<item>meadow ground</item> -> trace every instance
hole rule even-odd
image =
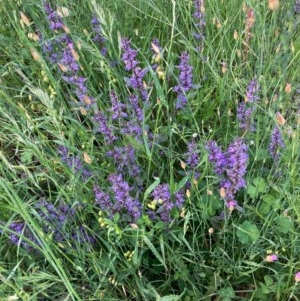
[[[1,0],[0,6],[0,300],[70,300],[221,301],[240,300],[275,301],[300,300],[300,178],[299,174],[300,80],[300,2],[292,0],[224,0],[83,0],[79,1]]]

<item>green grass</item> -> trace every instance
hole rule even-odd
[[[70,15],[63,19],[78,55],[79,75],[86,78],[87,95],[96,101],[88,110],[74,93],[74,87],[63,80],[64,74],[56,63],[50,63],[42,49],[42,43],[64,35],[61,30],[50,30],[42,1],[24,0],[17,1],[1,0],[0,5],[0,280],[0,300],[155,300],[168,301],[221,300],[300,301],[299,283],[295,282],[295,273],[300,271],[300,181],[299,172],[300,80],[298,68],[300,61],[300,16],[293,12],[293,0],[282,1],[278,11],[270,11],[267,1],[205,0],[205,38],[202,52],[197,50],[199,44],[194,35],[197,29],[193,1],[115,0],[54,1],[58,6],[68,8]],[[129,94],[137,92],[125,83],[130,76],[122,61],[121,37],[131,38],[131,46],[138,51],[139,67],[149,69],[144,79],[149,95],[148,104],[139,100],[143,110],[142,135],[140,139],[122,132],[127,124],[111,118],[110,90],[114,90],[120,100],[129,107]],[[215,140],[225,151],[236,137],[242,137],[249,148],[245,187],[235,193],[239,206],[231,212],[225,205],[218,177],[214,171],[205,146],[209,140]],[[141,203],[143,215],[135,221],[129,221],[123,211],[110,216],[95,203],[94,185],[111,194],[112,188],[107,176],[118,171],[132,188],[130,195]],[[167,223],[149,218],[147,211],[154,204],[152,193],[159,184],[168,184],[172,195],[181,190],[186,198],[182,209],[172,209],[172,220]],[[256,130],[243,132],[238,128],[237,107],[245,99],[248,83],[255,78],[260,85],[259,100],[254,105]],[[183,110],[175,110],[176,94],[172,89],[180,82],[178,69],[180,53],[187,51],[190,57],[189,63],[193,68],[193,89],[187,93],[188,103]],[[141,171],[137,177],[130,174],[131,164],[118,170],[117,163],[106,153],[116,147],[132,146]],[[57,208],[68,206],[75,211],[75,215],[58,229],[53,225],[49,228],[49,216],[36,205],[43,199]],[[105,142],[105,137],[96,131],[94,115],[99,111],[103,112],[118,139],[112,145]],[[280,161],[274,162],[268,149],[272,130],[277,124],[285,142]],[[63,161],[58,151],[59,146],[69,147],[69,158],[79,158],[84,168],[88,168],[92,175],[86,180]],[[90,23],[94,14],[101,20],[107,55],[103,56],[94,38]],[[158,62],[164,78],[151,69],[154,60],[150,42],[157,37],[162,48],[162,59]],[[197,168],[185,167],[187,145],[195,138],[199,160]],[[246,7],[254,11],[255,20],[246,46]],[[18,234],[9,227],[14,222],[25,223],[26,227]],[[34,32],[43,35],[43,41],[29,38]],[[21,23],[21,11],[29,18],[30,24]],[[284,125],[275,117],[278,111],[285,117]],[[275,253],[279,259],[271,263],[265,259]],[[19,238],[17,244],[10,241],[13,235]],[[93,243],[86,238],[93,236]]]

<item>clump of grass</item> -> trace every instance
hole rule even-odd
[[[278,4],[232,1],[231,5],[218,1],[108,1],[83,1],[79,6],[67,1],[34,3],[28,0],[15,2],[3,0],[1,7],[1,33],[0,46],[3,50],[0,73],[1,95],[0,165],[1,215],[0,221],[1,241],[0,299],[9,300],[237,300],[299,300],[299,293],[299,186],[299,80],[296,67],[299,62],[299,16],[292,0]]]

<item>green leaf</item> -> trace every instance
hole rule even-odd
[[[267,187],[267,184],[265,180],[262,177],[258,177],[253,180],[253,185],[256,187],[257,191],[261,193],[265,191]]]
[[[271,205],[265,202],[262,202],[261,206],[260,204],[258,211],[259,209],[259,212],[265,215],[266,215],[270,212],[271,206]]]
[[[265,275],[264,277],[265,283],[268,287],[269,286],[273,284],[273,278],[270,276],[269,275]]]
[[[260,283],[260,285],[261,293],[265,295],[270,293],[270,291],[266,285],[262,283]]]
[[[247,190],[247,194],[250,195],[251,198],[254,199],[255,199],[257,195],[257,191],[255,186],[253,185],[248,185]]]
[[[219,295],[222,299],[221,300],[225,301],[229,301],[234,298],[235,298],[235,293],[233,289],[231,288],[233,287],[225,287],[227,288],[223,288],[219,290]]]
[[[236,233],[238,238],[242,244],[246,244],[249,242],[254,242],[258,240],[259,236],[259,230],[256,225],[248,221],[244,221],[242,225],[239,227],[237,227],[237,233]]]
[[[282,233],[286,234],[293,229],[293,224],[292,220],[288,217],[282,216],[280,216],[276,218],[275,221],[277,231]]]
[[[265,194],[262,198],[262,200],[266,203],[270,204],[271,205],[273,209],[279,209],[280,207],[280,199],[275,196],[271,194]]]
[[[249,194],[252,199],[254,199],[258,197],[258,196],[266,191],[268,187],[268,185],[265,180],[261,177],[258,177],[253,180],[251,185],[248,186],[247,190],[247,194]]]
[[[259,212],[260,212],[265,215],[266,215],[270,212],[271,208],[272,210],[276,210],[280,208],[280,200],[273,195],[269,194],[264,194],[262,198],[263,201],[259,207]]]

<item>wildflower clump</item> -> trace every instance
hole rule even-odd
[[[209,141],[206,146],[209,154],[208,158],[211,163],[213,163],[215,171],[220,177],[219,184],[223,191],[223,196],[222,196],[225,200],[226,205],[231,211],[236,207],[238,203],[235,197],[236,193],[242,188],[246,186],[245,175],[249,156],[248,155],[248,147],[241,138],[236,138],[229,146],[226,152],[222,151],[215,141]]]
[[[297,261],[299,250],[298,170],[299,86],[296,69],[299,46],[297,31],[299,17],[292,3],[269,1],[273,6],[268,8],[268,2],[248,1],[232,6],[225,1],[124,1],[88,1],[61,1],[70,8],[60,6],[54,1],[42,1],[40,5],[31,5],[34,1],[1,0],[1,61],[0,134],[1,200],[0,223],[1,267],[0,295],[52,300],[70,299],[75,300],[196,300],[209,299],[280,300],[295,299],[299,291],[300,274]],[[273,250],[264,251],[269,245]]]

